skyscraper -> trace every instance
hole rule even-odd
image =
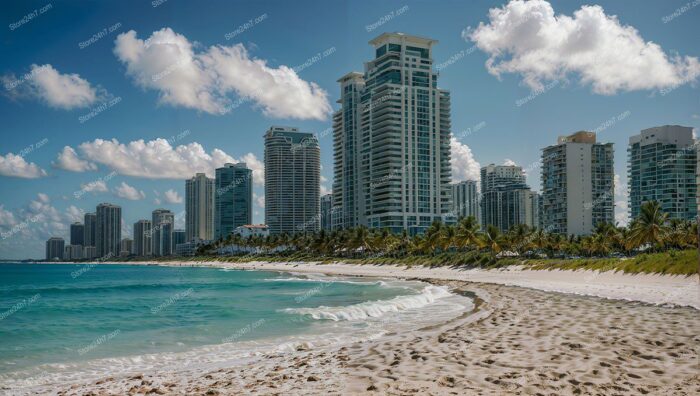
[[[152,252],[152,221],[143,219],[138,221],[133,225],[134,241],[134,255],[142,257],[151,256]]]
[[[300,132],[297,128],[273,126],[265,133],[265,220],[271,234],[307,232],[315,232],[320,229],[320,150],[317,138],[313,134]]]
[[[432,47],[438,41],[399,33],[385,33],[368,42],[375,48],[375,59],[365,63],[364,73],[350,72],[339,79],[341,93],[339,101],[341,108],[333,115],[334,141],[334,164],[333,203],[339,212],[334,227],[347,228],[363,225],[376,228],[387,228],[396,233],[406,229],[412,234],[423,232],[434,220],[439,220],[451,211],[450,122],[450,93],[437,87],[438,74],[432,68]]]
[[[592,132],[581,131],[568,136],[559,136],[557,145],[549,146],[543,149],[542,160],[542,220],[543,228],[550,232],[569,235],[588,235],[598,223],[614,223],[614,190],[613,147],[612,143],[596,143],[596,135]]]
[[[489,225],[493,225],[505,232],[515,225],[522,224],[532,227],[538,227],[537,212],[533,210],[533,200],[537,200],[536,195],[525,182],[525,175],[521,167],[513,165],[503,165],[499,166],[491,164],[481,168],[481,222],[484,229]]]
[[[107,203],[102,203],[97,206],[96,215],[96,238],[97,256],[100,258],[114,257],[118,256],[120,251],[121,231],[121,207]]]
[[[477,190],[477,181],[473,180],[468,180],[457,183],[451,185],[452,191],[452,214],[456,219],[472,216],[480,222],[479,198],[479,194]]]
[[[76,222],[70,225],[70,245],[77,245],[84,246],[84,230],[85,228],[83,224],[78,222]]]
[[[174,216],[173,212],[167,209],[157,209],[152,212],[152,256],[167,256],[172,254],[173,250],[172,239],[172,235],[174,223]]]
[[[642,203],[654,200],[659,202],[663,211],[671,218],[690,220],[695,220],[697,213],[696,196],[697,192],[696,169],[697,155],[692,133],[693,128],[674,125],[666,125],[642,130],[640,134],[630,137],[628,150],[629,160],[628,174],[629,186],[629,202],[631,219],[638,218]]]
[[[84,246],[96,246],[96,213],[85,213],[84,218]]]
[[[214,199],[215,203],[214,226],[214,239],[227,238],[236,227],[243,225],[252,223],[252,170],[247,168],[245,163],[232,164],[228,163],[221,168],[216,168],[215,185],[215,194]]]
[[[133,243],[134,243],[133,239],[129,238],[125,238],[121,240],[120,253],[120,257],[125,257],[129,256],[134,253],[133,252]]]
[[[210,240],[214,238],[214,179],[209,178],[203,173],[197,173],[193,178],[186,180],[186,223],[185,227],[186,231],[186,241],[191,241],[195,239]]]
[[[321,196],[320,201],[321,230],[330,231],[332,228],[332,207],[333,209],[332,200],[332,194],[328,194]]]
[[[64,250],[65,242],[63,238],[56,237],[52,237],[46,241],[46,260],[62,260],[64,255]]]

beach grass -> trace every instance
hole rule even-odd
[[[498,258],[487,253],[474,251],[462,252],[448,252],[432,255],[409,255],[398,257],[379,256],[359,257],[340,257],[320,256],[304,253],[282,254],[270,255],[252,254],[229,256],[214,256],[206,255],[182,258],[187,261],[244,263],[249,262],[316,262],[322,264],[334,263],[339,261],[350,264],[395,265],[437,267],[450,267],[495,269],[518,265],[531,270],[594,270],[603,272],[610,271],[635,274],[639,273],[689,276],[698,272],[698,250],[688,250],[673,250],[657,253],[643,253],[632,257],[592,258],[560,258],[544,259]],[[164,257],[155,259],[155,261],[169,261],[173,258]]]

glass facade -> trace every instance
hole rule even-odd
[[[333,228],[349,228],[362,225],[374,228],[387,228],[396,233],[406,229],[412,234],[423,232],[434,220],[440,220],[451,211],[450,124],[450,92],[437,88],[437,74],[432,69],[432,47],[437,41],[398,33],[385,33],[369,42],[375,47],[376,58],[366,64],[364,73],[349,73],[338,80],[341,86],[340,109],[334,115],[334,173],[333,196],[334,213]]]
[[[236,227],[252,223],[252,170],[247,168],[245,163],[232,164],[228,163],[221,168],[216,169],[215,181],[214,200],[215,211],[214,218],[214,239],[226,238],[234,231]]]

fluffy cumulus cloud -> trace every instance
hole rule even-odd
[[[85,192],[100,193],[109,191],[108,190],[105,180],[96,180],[85,184],[81,184],[81,190]]]
[[[471,150],[468,146],[459,142],[460,141],[453,137],[451,139],[451,158],[452,178],[453,182],[457,182],[467,180],[479,180],[480,176],[480,164],[475,160]]]
[[[283,65],[276,68],[268,66],[265,60],[253,58],[242,44],[229,46],[217,45],[197,51],[196,45],[170,28],[164,28],[154,32],[145,40],[139,39],[133,30],[119,35],[116,40],[114,52],[118,59],[125,64],[127,73],[141,88],[159,91],[161,103],[193,109],[212,114],[225,114],[248,101],[260,107],[266,116],[281,118],[312,119],[325,120],[332,110],[328,98],[328,94],[316,84],[302,80],[293,69]]]
[[[483,51],[490,55],[486,65],[491,74],[498,76],[504,73],[517,73],[521,75],[524,83],[534,90],[543,89],[545,82],[564,79],[571,74],[578,75],[582,84],[590,84],[594,92],[600,94],[613,94],[619,91],[670,89],[696,80],[700,74],[700,61],[695,57],[666,54],[658,44],[644,40],[634,27],[622,24],[616,16],[606,15],[603,8],[597,5],[585,5],[570,15],[556,15],[550,3],[544,0],[511,0],[507,5],[489,10],[489,23],[480,23],[476,29],[465,31],[464,37],[472,40]]]
[[[138,140],[127,143],[121,143],[115,139],[109,140],[97,139],[79,144],[78,149],[83,157],[79,160],[104,165],[122,175],[158,179],[186,179],[199,172],[206,173],[209,177],[213,177],[215,168],[220,167],[227,163],[233,163],[244,162],[253,172],[254,182],[259,185],[264,185],[264,165],[253,153],[248,153],[239,158],[232,157],[220,149],[215,149],[208,153],[201,144],[195,142],[174,147],[165,139],[161,138],[149,141]]]
[[[75,150],[69,146],[65,146],[63,150],[58,155],[56,161],[52,164],[57,168],[75,172],[79,172],[92,171],[97,169],[96,164],[79,158]]]
[[[172,204],[179,204],[183,202],[183,198],[175,190],[171,189],[165,191],[164,196],[165,202]]]
[[[77,74],[62,74],[50,64],[40,65],[32,64],[29,72],[18,78],[13,75],[4,75],[2,79],[7,92],[18,98],[25,97],[37,99],[45,103],[50,107],[67,110],[88,107],[107,95],[102,88],[92,86],[87,80],[82,78]]]
[[[122,182],[120,185],[115,188],[114,192],[116,196],[129,200],[140,200],[145,198],[145,193],[141,190],[139,190],[134,187],[127,184],[126,182]]]
[[[515,166],[517,165],[514,160],[509,159],[505,159],[503,165],[508,166]]]
[[[22,156],[9,153],[6,156],[0,155],[0,175],[9,177],[28,178],[38,178],[47,176],[46,171],[41,168],[36,164],[31,162],[27,162]]]
[[[254,191],[253,195],[253,199],[257,206],[261,208],[265,208],[265,196],[263,195],[257,195]]]

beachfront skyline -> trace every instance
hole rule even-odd
[[[304,11],[285,4],[217,4],[202,8],[173,0],[143,5],[140,13],[122,9],[115,3],[88,6],[64,4],[25,3],[7,6],[2,71],[6,84],[1,109],[5,123],[1,185],[4,192],[0,226],[5,233],[22,224],[28,225],[0,242],[0,258],[41,257],[47,237],[67,234],[69,224],[82,217],[81,210],[105,201],[124,207],[124,228],[131,236],[131,224],[161,205],[184,215],[183,180],[224,156],[247,163],[254,171],[254,223],[263,222],[262,135],[269,125],[288,124],[321,135],[322,193],[329,191],[332,180],[332,148],[330,111],[337,109],[337,78],[350,70],[361,71],[361,63],[374,55],[366,42],[384,32],[399,31],[436,39],[434,66],[440,70],[439,86],[452,92],[453,182],[471,178],[483,164],[513,161],[528,170],[527,184],[539,191],[539,151],[560,136],[584,129],[599,131],[601,141],[616,144],[615,174],[625,183],[627,138],[645,128],[667,124],[697,126],[697,49],[692,42],[699,28],[691,22],[696,9],[673,14],[685,2],[654,4],[640,11],[609,2],[597,2],[602,6],[574,14],[582,5],[552,2],[553,13],[590,21],[592,28],[609,33],[608,39],[581,43],[599,49],[619,46],[619,26],[635,27],[626,39],[641,38],[641,45],[666,55],[641,58],[649,68],[642,82],[633,72],[621,77],[584,63],[585,69],[556,57],[561,48],[544,43],[552,69],[535,73],[525,58],[514,56],[507,65],[497,62],[490,72],[484,63],[512,31],[496,31],[488,11],[501,3],[430,5],[411,2],[362,7],[320,4],[309,5],[318,11],[311,29]],[[196,67],[156,51],[164,39],[193,54]],[[64,25],[69,19],[78,21],[76,28],[53,41],[47,33]],[[528,26],[528,11],[505,6],[502,12]],[[262,86],[255,86],[226,73],[230,70],[248,70]],[[184,71],[195,79],[178,90],[169,83],[182,80]],[[217,74],[221,87],[206,79],[204,71]],[[439,23],[422,23],[425,16],[438,14]],[[251,58],[268,61],[266,67],[251,66]],[[206,12],[207,27],[198,26],[197,19]],[[540,21],[558,27],[562,18]],[[30,19],[23,18],[36,8],[43,11]],[[162,160],[153,161],[153,150],[159,150]],[[527,35],[513,45],[527,46]],[[271,76],[283,76],[287,80],[269,82]],[[72,89],[51,89],[56,82]],[[184,216],[175,219],[179,229],[184,225]],[[34,69],[33,78],[21,79]]]

